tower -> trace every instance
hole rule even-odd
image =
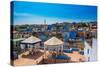
[[[44,19],[44,31],[48,30],[47,29],[46,19]]]

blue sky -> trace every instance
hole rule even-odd
[[[14,4],[13,7],[14,7],[13,10],[14,23],[15,25],[22,24],[43,24],[45,19],[47,24],[52,24],[57,22],[61,23],[62,22],[73,22],[88,21],[96,21],[97,19],[97,7],[95,6],[86,6],[78,5],[62,4],[56,4],[44,3],[30,2],[18,1],[14,1],[13,4]]]

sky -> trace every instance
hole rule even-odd
[[[66,4],[57,4],[45,3],[33,2],[17,1],[13,1],[11,4],[11,6],[14,6],[10,9],[12,9],[12,13],[11,13],[13,16],[13,21],[14,19],[13,23],[14,25],[29,24],[44,24],[44,21],[45,19],[47,24],[52,24],[58,22],[58,23],[67,22],[79,22],[83,21],[85,22],[92,21],[96,21],[97,19],[97,7],[95,6],[78,5]]]

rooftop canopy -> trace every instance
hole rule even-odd
[[[43,43],[45,44],[43,45],[52,45],[50,46],[57,45],[63,45],[63,42],[59,39],[55,37],[53,37],[51,38]]]
[[[32,36],[22,41],[21,43],[28,43],[32,44],[42,41],[40,39],[34,36]]]

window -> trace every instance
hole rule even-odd
[[[89,53],[89,48],[87,51],[88,55]]]

